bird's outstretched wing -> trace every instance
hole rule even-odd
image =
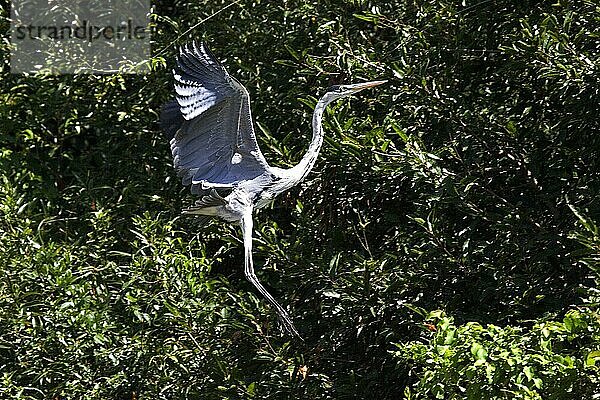
[[[176,169],[184,185],[192,184],[192,192],[199,192],[211,188],[229,188],[241,181],[252,179],[269,170],[269,166],[259,149],[253,127],[248,92],[240,83],[230,76],[205,45],[194,42],[181,48],[177,61],[177,68],[173,71],[175,80],[176,100],[165,105],[161,115],[161,126],[171,136],[170,143]]]

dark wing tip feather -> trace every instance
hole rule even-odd
[[[226,70],[210,50],[207,45],[202,41],[198,47],[197,41],[193,41],[180,47],[179,54],[177,57],[177,70],[188,79],[192,79],[200,83],[207,80],[219,80],[228,77]]]
[[[231,85],[231,79],[225,69],[208,49],[204,43],[198,44],[194,42],[183,45],[179,50],[176,67],[174,71],[176,97],[181,108],[181,112],[186,120],[191,120],[230,97],[235,89]]]

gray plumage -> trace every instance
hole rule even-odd
[[[253,126],[248,92],[237,80],[230,76],[205,45],[193,42],[180,49],[174,72],[176,99],[166,104],[161,112],[161,125],[169,137],[174,166],[184,185],[191,185],[191,192],[199,196],[195,204],[183,210],[184,214],[193,214],[203,217],[218,217],[226,221],[239,223],[242,228],[245,252],[245,274],[247,278],[276,310],[286,330],[300,339],[300,337],[287,312],[268,292],[258,280],[254,272],[252,257],[253,210],[264,207],[277,195],[302,181],[314,166],[323,141],[321,122],[324,110],[329,103],[336,99],[385,82],[379,81],[331,87],[317,103],[312,121],[313,138],[307,152],[298,165],[286,170],[269,166],[259,149]]]
[[[194,41],[191,45],[181,48],[177,62],[177,68],[174,72],[176,99],[164,107],[161,118],[168,134],[174,135],[171,139],[171,149],[174,159],[174,165],[182,179],[184,185],[192,185],[192,192],[199,194],[203,187],[230,187],[240,182],[255,178],[268,171],[268,166],[258,147],[252,123],[248,93],[244,87],[227,73],[204,44],[197,46]]]

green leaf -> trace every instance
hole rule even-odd
[[[530,366],[526,366],[523,368],[523,372],[525,375],[529,380],[533,380],[534,378],[534,372],[532,367]]]
[[[255,382],[253,382],[248,385],[246,390],[247,394],[251,397],[254,397],[256,393],[255,392]]]
[[[587,366],[595,366],[596,362],[600,360],[600,350],[595,350],[590,352],[589,352],[586,357],[585,364]]]
[[[487,357],[487,351],[480,343],[474,342],[473,342],[471,346],[471,353],[477,361],[478,360],[485,360]]]

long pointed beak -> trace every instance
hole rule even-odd
[[[350,89],[354,92],[357,92],[361,90],[374,87],[385,83],[389,81],[386,80],[382,80],[378,81],[373,81],[355,84],[348,85]]]

